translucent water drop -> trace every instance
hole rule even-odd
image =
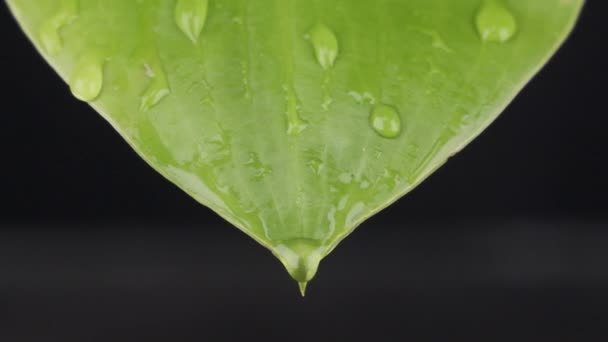
[[[51,55],[55,55],[59,53],[63,46],[58,30],[56,26],[53,21],[49,21],[43,24],[39,32],[40,38],[44,51]]]
[[[176,5],[174,14],[176,23],[180,29],[193,43],[197,42],[206,22],[208,9],[208,0],[178,0]]]
[[[321,160],[317,158],[313,158],[307,162],[307,165],[313,173],[317,175],[321,175],[325,169],[326,167],[325,163]]]
[[[450,53],[454,51],[448,46],[448,45],[445,41],[442,36],[438,31],[426,29],[424,28],[416,28],[414,29],[425,35],[431,38],[431,46],[436,49],[446,52]]]
[[[63,49],[63,43],[59,31],[65,26],[69,24],[77,18],[79,10],[77,0],[62,0],[59,5],[59,8],[55,14],[49,19],[43,22],[39,31],[39,35],[43,50],[50,55],[56,55]]]
[[[369,120],[372,127],[378,134],[385,138],[391,139],[395,138],[399,136],[401,132],[401,119],[398,112],[392,107],[387,105],[379,105],[374,108],[370,116]]]
[[[149,110],[158,104],[167,96],[171,93],[170,89],[167,82],[166,76],[162,68],[158,67],[152,67],[146,64],[146,73],[148,77],[152,78],[152,80],[141,96],[140,110],[145,112]]]
[[[103,63],[92,58],[88,58],[79,63],[79,64],[73,72],[72,76],[69,83],[71,91],[75,97],[82,101],[90,102],[96,99],[101,92],[103,85]]]
[[[306,121],[302,120],[299,116],[293,116],[289,118],[288,127],[287,131],[288,135],[294,136],[297,135],[306,129],[308,125]]]
[[[164,98],[170,94],[170,90],[166,84],[166,83],[158,79],[154,79],[142,95],[141,100],[140,106],[140,110],[145,111],[149,110],[161,102]]]
[[[298,101],[295,90],[289,86],[284,86],[286,105],[287,103],[286,111],[287,121],[288,125],[287,130],[288,135],[297,135],[303,131],[308,127],[308,123],[300,117],[299,112],[299,108]]]
[[[323,24],[317,24],[309,33],[311,42],[313,46],[317,60],[323,69],[327,70],[334,66],[334,65],[339,53],[339,46],[337,38],[334,32],[325,25]]]
[[[363,92],[363,93],[355,91],[351,91],[347,94],[352,98],[353,98],[358,105],[363,105],[367,104],[371,105],[375,105],[377,101],[373,94],[369,92]]]
[[[482,5],[477,14],[476,21],[476,26],[481,39],[486,42],[506,42],[512,39],[517,32],[517,21],[512,13],[501,0],[484,0]]]
[[[245,164],[246,166],[250,167],[253,171],[253,179],[258,180],[262,179],[268,175],[272,174],[272,167],[262,162],[257,154],[252,152],[253,153],[249,153],[249,158]]]
[[[314,277],[317,271],[319,263],[327,251],[327,247],[322,245],[320,241],[309,239],[296,239],[281,242],[273,248],[273,252],[276,256],[283,264],[293,279],[297,281],[302,295],[304,296],[308,282]]]

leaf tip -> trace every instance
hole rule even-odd
[[[300,292],[302,297],[305,297],[306,295],[306,290],[308,282],[298,282]]]
[[[300,292],[304,297],[308,282],[316,275],[319,264],[328,248],[319,241],[310,239],[294,239],[292,240],[282,241],[273,248],[273,253],[283,264],[292,278],[298,282]]]

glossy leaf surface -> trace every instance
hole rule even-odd
[[[89,102],[153,168],[205,205],[272,251],[303,288],[316,273],[319,261],[364,220],[407,193],[487,127],[556,50],[572,28],[584,1],[580,0],[380,0],[376,1],[326,0],[8,0],[8,4],[26,33],[79,99]],[[58,115],[51,110],[40,115]]]

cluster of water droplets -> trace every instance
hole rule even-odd
[[[321,87],[323,93],[322,110],[328,111],[334,101],[331,91],[332,74],[340,62],[341,47],[338,34],[326,23],[317,22],[304,36],[312,48],[311,56],[315,59],[323,76]],[[474,24],[482,43],[504,43],[513,39],[519,29],[515,17],[503,0],[481,0],[481,5],[477,11]],[[319,261],[327,251],[311,241],[300,240],[278,243],[275,250],[304,291],[306,284],[314,275]],[[76,98],[88,102],[96,100],[102,92],[104,81],[104,65],[108,60],[98,51],[90,51],[78,58],[69,81],[71,90]],[[149,83],[141,93],[139,109],[145,112],[156,106],[171,93],[168,80],[155,46],[142,46],[137,62]],[[359,104],[369,108],[368,124],[378,136],[387,139],[397,139],[402,135],[404,118],[395,104],[381,103],[369,92],[358,93],[353,91],[346,94]],[[60,0],[55,15],[42,23],[39,32],[41,45],[48,55],[60,54],[64,46],[60,31],[79,18],[79,0]],[[174,11],[175,25],[193,45],[198,45],[207,20],[209,5],[209,0],[176,0]],[[300,134],[308,127],[308,122],[299,116],[300,107],[294,84],[292,65],[285,73],[290,77],[285,79],[282,90],[285,94],[287,133],[292,136]],[[329,219],[335,225],[337,219],[350,222],[365,207],[361,202],[351,203],[351,211],[345,211],[349,199],[345,196],[329,214]],[[253,178],[259,180],[272,173],[271,166],[262,163],[258,155],[251,153],[246,165],[251,170]],[[369,180],[356,178],[353,174],[342,173],[338,178],[338,182],[349,186],[356,183],[362,192],[372,186]],[[422,34],[430,36],[433,47],[449,53],[454,52],[437,32],[421,29]],[[313,173],[319,176],[327,172],[327,162],[314,157],[306,164]],[[392,189],[405,183],[396,171],[388,171],[383,177]],[[241,66],[245,79],[249,68]],[[292,38],[284,34],[283,39],[288,40]],[[293,42],[283,41],[284,46]],[[247,82],[247,98],[250,93]]]
[[[482,0],[475,19],[475,25],[481,41],[491,43],[503,43],[513,39],[518,30],[516,18],[503,0]],[[305,36],[312,46],[315,59],[324,74],[322,89],[325,94],[321,107],[325,112],[334,101],[330,93],[331,71],[339,60],[340,46],[337,34],[326,23],[316,23]],[[90,52],[79,58],[70,78],[70,86],[74,96],[81,100],[89,102],[94,101],[101,93],[103,86],[105,57]],[[58,55],[63,47],[60,31],[78,18],[79,0],[60,0],[55,15],[42,23],[39,33],[42,47],[49,55]],[[176,0],[174,18],[176,25],[193,44],[197,44],[207,21],[209,0]],[[150,83],[142,93],[140,107],[143,112],[149,110],[170,94],[170,89],[161,64],[155,52],[151,52],[142,66],[146,76],[150,79]],[[402,129],[402,119],[397,107],[388,104],[375,104],[370,111],[369,122],[372,129],[382,137],[392,139],[399,137]],[[287,133],[291,135],[299,134],[307,128],[307,123],[298,114],[299,106],[293,86],[285,84],[284,88],[287,105],[286,113],[288,122]],[[433,46],[451,52],[451,50],[437,32],[422,31],[431,37]]]

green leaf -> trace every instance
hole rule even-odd
[[[273,252],[303,289],[315,274],[320,260],[367,218],[406,194],[487,127],[557,49],[574,25],[583,0],[390,0],[368,1],[338,0],[7,0],[14,15],[46,59],[69,84],[76,98],[89,102],[152,167],[204,205],[213,210]]]

